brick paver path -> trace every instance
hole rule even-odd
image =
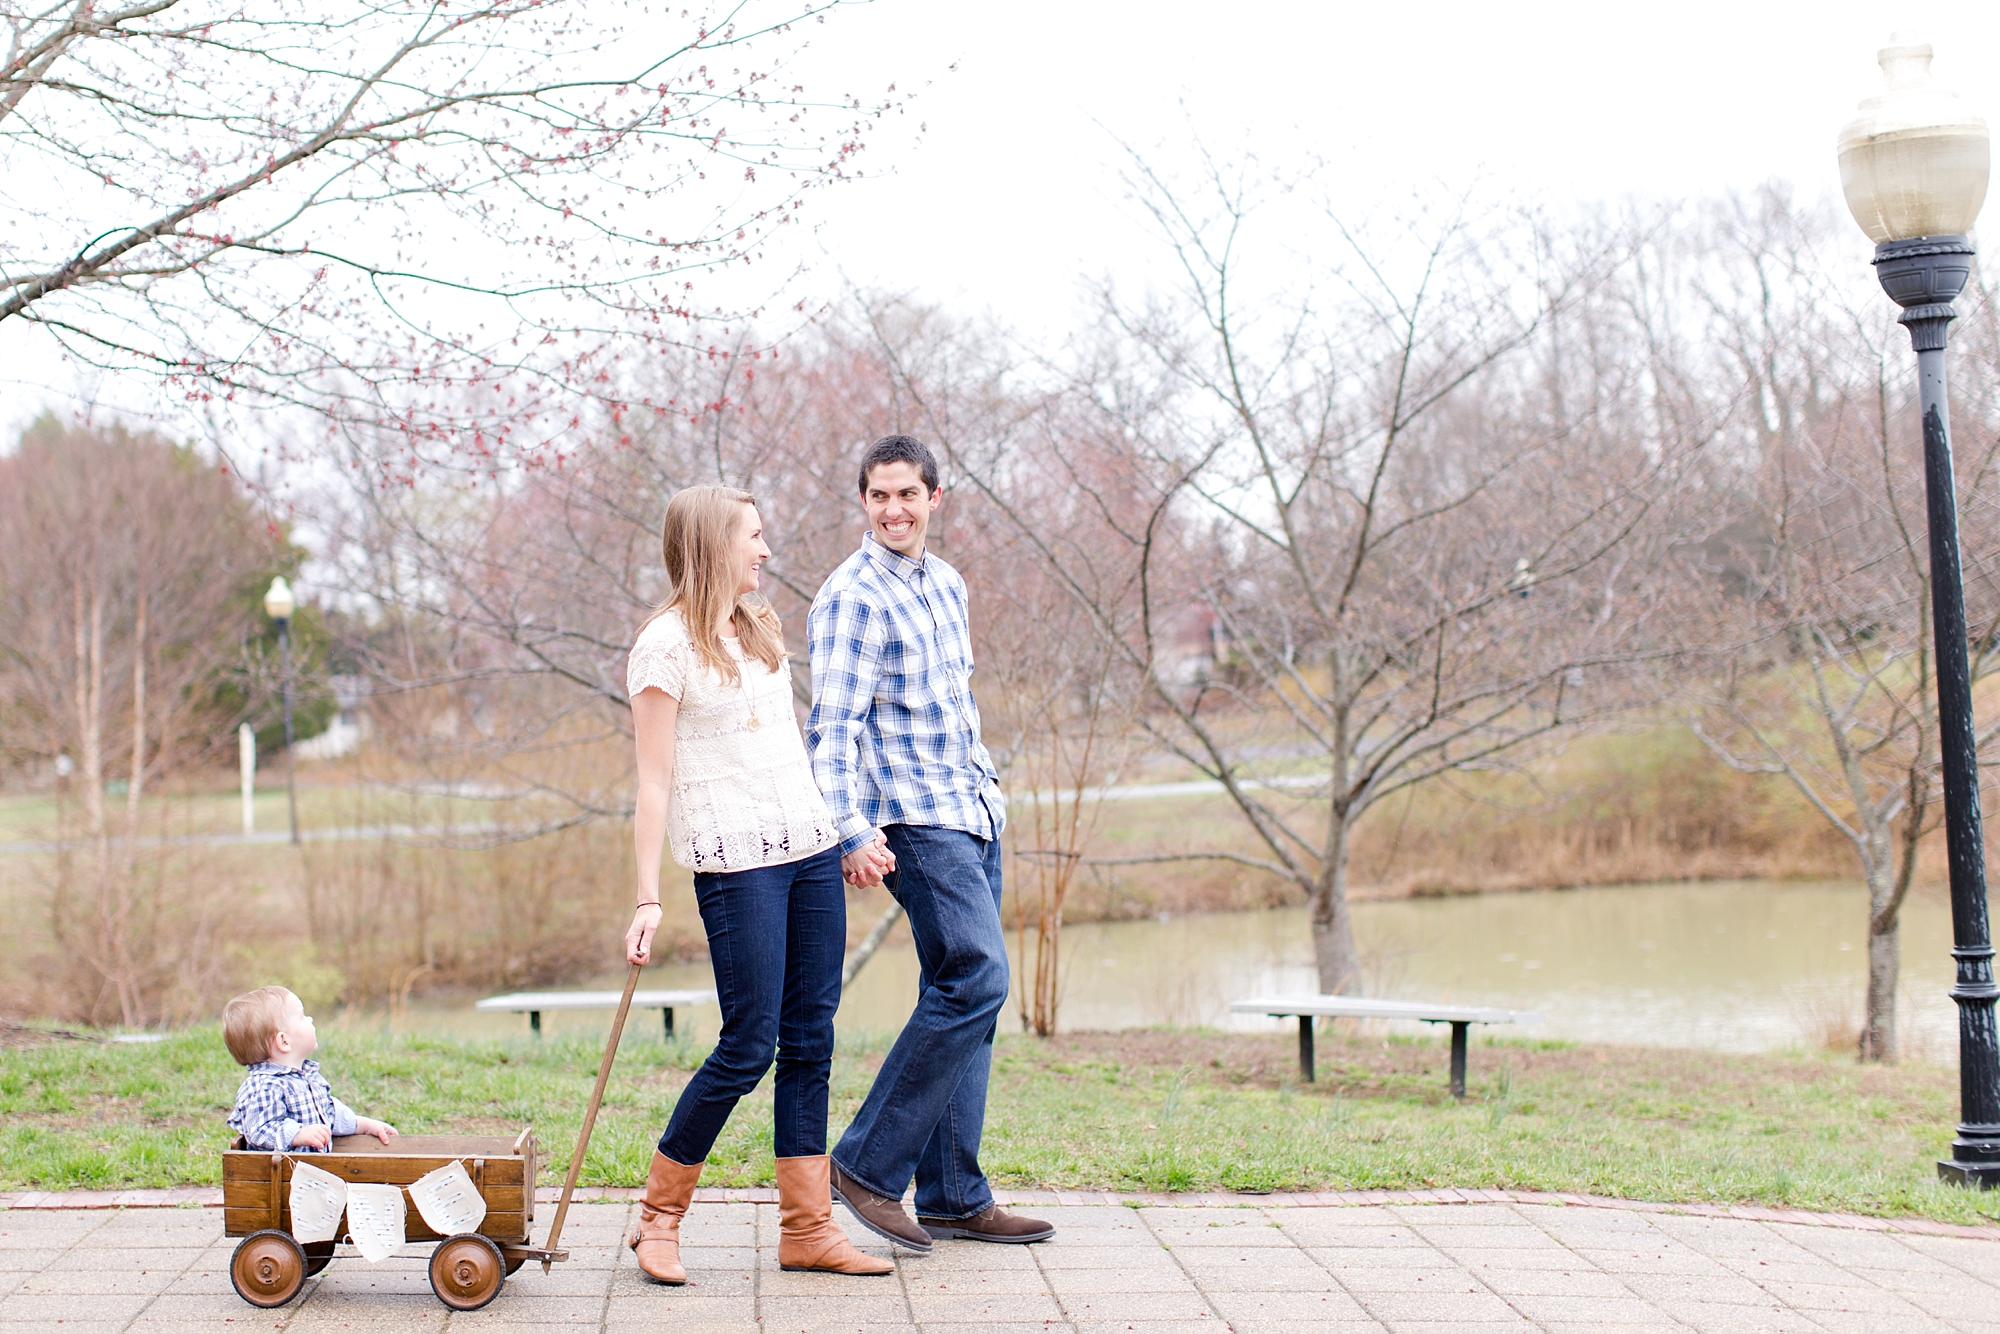
[[[0,1208],[0,1334],[17,1330],[556,1331],[904,1330],[1361,1331],[1844,1331],[2000,1331],[2000,1238],[1887,1229],[1861,1220],[1786,1221],[1536,1202],[1192,1205],[1036,1204],[1060,1229],[1056,1241],[1027,1248],[943,1242],[929,1258],[901,1257],[896,1274],[877,1279],[782,1273],[775,1264],[776,1206],[766,1202],[715,1202],[697,1202],[683,1231],[692,1285],[674,1290],[645,1283],[619,1241],[635,1206],[628,1199],[575,1206],[564,1239],[575,1257],[547,1275],[528,1265],[483,1312],[451,1315],[429,1293],[421,1246],[374,1266],[345,1249],[291,1306],[265,1313],[235,1298],[226,1273],[231,1249],[216,1208]],[[886,1251],[850,1226],[866,1250]]]

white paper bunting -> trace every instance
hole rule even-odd
[[[476,1230],[487,1214],[486,1204],[461,1161],[454,1160],[427,1174],[409,1186],[409,1193],[423,1219],[431,1230],[445,1236]]]
[[[321,1242],[335,1240],[340,1219],[347,1202],[348,1186],[342,1179],[301,1160],[293,1159],[289,1201],[293,1236],[300,1242]]]
[[[395,1251],[405,1239],[405,1203],[402,1187],[382,1184],[353,1184],[348,1187],[347,1210],[350,1237],[366,1260],[377,1263]]]

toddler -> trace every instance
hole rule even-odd
[[[223,1013],[226,1046],[238,1062],[248,1068],[227,1123],[254,1149],[327,1151],[336,1135],[370,1134],[386,1143],[399,1133],[387,1123],[360,1116],[333,1095],[316,1062],[308,1058],[317,1050],[316,1030],[296,995],[281,986],[265,986],[230,1000]]]

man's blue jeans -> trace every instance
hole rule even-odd
[[[708,940],[723,1022],[718,1043],[683,1091],[657,1148],[668,1158],[688,1166],[704,1161],[737,1101],[755,1088],[775,1059],[773,1148],[777,1158],[825,1154],[828,1089],[846,934],[845,891],[837,847],[797,861],[738,872],[694,875],[694,885]]]
[[[957,830],[915,825],[891,825],[883,829],[898,866],[887,885],[910,921],[920,966],[920,998],[860,1108],[831,1156],[845,1174],[877,1195],[899,1200],[914,1175],[919,1215],[963,1219],[991,1208],[993,1196],[978,1160],[997,1016],[1008,995],[1009,970],[1000,911],[1002,882],[999,844]]]

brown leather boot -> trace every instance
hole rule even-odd
[[[884,1275],[894,1272],[894,1263],[859,1252],[832,1221],[828,1156],[818,1155],[775,1159],[781,1227],[778,1251],[779,1264],[782,1270],[815,1270],[854,1275]]]
[[[683,1165],[656,1151],[653,1157],[638,1222],[628,1242],[635,1252],[638,1266],[650,1279],[664,1284],[681,1285],[688,1281],[679,1256],[679,1225],[688,1208],[704,1164]]]

